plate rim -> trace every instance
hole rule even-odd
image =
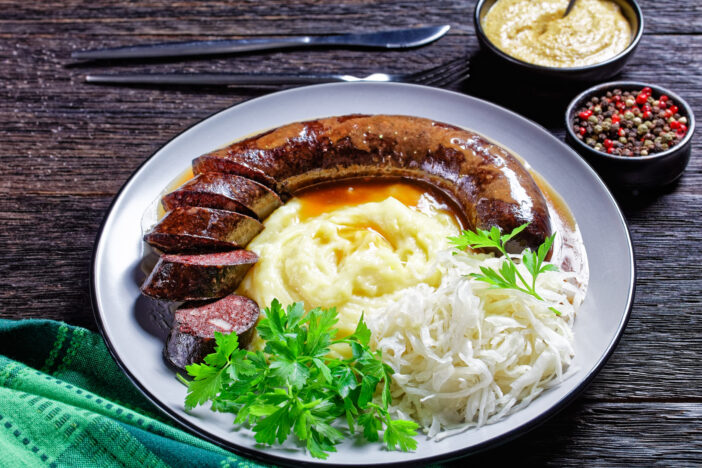
[[[95,282],[98,248],[108,220],[117,202],[135,177],[154,157],[175,140],[195,127],[216,116],[240,105],[286,93],[326,87],[363,87],[368,83],[328,83],[286,89],[246,99],[212,113],[181,130],[161,145],[135,168],[113,197],[99,226],[92,249],[89,277],[91,306],[98,330],[109,352],[120,369],[140,392],[157,408],[179,424],[182,428],[226,450],[261,462],[292,466],[342,467],[346,468],[367,466],[380,467],[414,466],[418,463],[426,464],[463,458],[504,444],[539,427],[572,403],[584,392],[608,361],[620,341],[631,316],[635,297],[637,278],[636,258],[629,225],[615,197],[590,165],[583,160],[585,170],[590,172],[613,204],[624,229],[630,258],[631,278],[628,290],[626,309],[611,341],[597,362],[579,384],[549,408],[533,418],[493,438],[446,453],[404,461],[352,464],[339,464],[313,459],[302,461],[279,456],[263,450],[256,450],[232,442],[210,433],[182,417],[149,391],[124,364],[106,331],[99,308]],[[455,91],[406,83],[373,83],[374,86],[401,86],[454,95],[461,98],[469,98],[506,113],[540,130],[566,150],[581,158],[572,149],[543,126],[507,108],[477,97]]]

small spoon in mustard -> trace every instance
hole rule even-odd
[[[563,17],[564,18],[570,13],[575,4],[577,0],[569,0],[569,2],[565,11]]]

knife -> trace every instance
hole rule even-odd
[[[127,59],[136,58],[178,57],[184,56],[221,54],[298,47],[313,47],[318,46],[383,48],[387,49],[416,47],[430,43],[445,35],[451,29],[449,25],[434,26],[356,34],[308,36],[277,37],[168,43],[76,51],[71,54],[72,58],[80,60]]]
[[[142,84],[185,85],[207,85],[216,86],[220,85],[248,87],[261,87],[288,84],[293,85],[300,84],[315,84],[331,82],[358,81],[390,81],[389,76],[384,74],[373,74],[371,79],[354,77],[350,75],[316,74],[312,75],[286,74],[231,74],[223,73],[219,74],[209,73],[185,74],[178,73],[150,74],[100,74],[88,75],[84,78],[87,83],[104,84]]]

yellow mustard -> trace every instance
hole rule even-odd
[[[483,28],[489,40],[498,48],[509,55],[523,61],[538,65],[563,68],[583,66],[602,62],[618,54],[630,44],[632,37],[631,26],[616,3],[611,0],[578,0],[569,15],[562,18],[569,0],[498,0],[490,9],[482,21]]]

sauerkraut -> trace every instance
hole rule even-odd
[[[495,422],[511,412],[528,404],[548,387],[561,381],[574,356],[574,341],[572,326],[576,311],[584,299],[584,287],[579,286],[574,274],[560,271],[543,273],[537,277],[537,290],[546,302],[539,301],[517,290],[495,289],[485,283],[466,277],[471,273],[479,273],[480,265],[497,269],[504,260],[483,254],[460,253],[444,250],[436,258],[442,277],[439,287],[421,284],[405,289],[398,300],[380,313],[366,314],[366,320],[372,332],[372,345],[383,352],[383,360],[395,370],[393,385],[393,409],[402,417],[409,417],[419,422],[430,436],[439,439],[468,428]],[[548,309],[551,305],[560,311],[560,317]],[[517,265],[524,276],[529,277],[522,265]]]

